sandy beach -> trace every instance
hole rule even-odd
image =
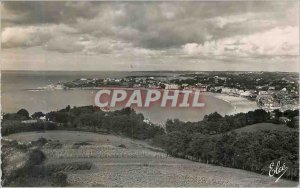
[[[255,101],[251,101],[245,98],[238,96],[230,96],[226,94],[218,93],[214,93],[208,92],[204,94],[207,95],[209,95],[224,101],[228,103],[234,107],[233,110],[229,111],[226,115],[230,115],[238,113],[247,113],[248,111],[252,111],[256,109],[258,109],[258,107]]]

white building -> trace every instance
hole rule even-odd
[[[233,93],[234,89],[226,87],[222,88],[221,94],[222,93],[227,93],[225,94],[232,93]]]
[[[251,92],[249,91],[245,91],[243,92],[239,95],[246,97],[250,96],[251,94]]]
[[[170,90],[174,89],[173,90],[179,89],[179,86],[176,84],[163,84],[165,85],[165,89]]]
[[[20,122],[23,123],[28,124],[33,123],[37,123],[39,121],[35,120],[24,120]]]

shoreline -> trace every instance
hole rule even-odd
[[[239,96],[230,96],[226,94],[219,93],[205,92],[205,96],[206,95],[212,96],[216,98],[224,101],[228,103],[232,106],[233,106],[233,110],[229,111],[231,112],[226,113],[226,115],[233,115],[239,113],[246,113],[250,111],[255,111],[253,110],[259,109],[255,101],[251,101],[243,97]]]

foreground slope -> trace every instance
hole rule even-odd
[[[276,183],[274,178],[242,170],[204,164],[176,158],[170,157],[158,149],[151,146],[144,142],[121,137],[117,136],[75,131],[47,131],[45,132],[26,132],[9,135],[7,138],[23,142],[27,142],[35,140],[42,137],[47,139],[58,140],[62,144],[62,148],[43,148],[42,150],[46,156],[45,164],[54,164],[73,162],[80,162],[85,161],[92,162],[93,166],[91,170],[67,171],[67,181],[70,186],[230,186],[245,186],[249,187],[264,186],[297,186],[298,182],[295,182],[281,179]]]

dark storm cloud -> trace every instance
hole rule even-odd
[[[94,17],[97,13],[97,9],[94,9],[94,4],[98,4],[100,3],[88,2],[52,2],[42,1],[38,2],[30,1],[32,2],[24,1],[17,1],[9,2],[5,1],[7,2],[3,2],[3,8],[9,11],[13,14],[18,15],[13,18],[4,16],[3,15],[2,21],[7,22],[11,24],[17,24],[24,25],[28,24],[57,23],[70,23],[74,22],[78,18],[90,18]]]

